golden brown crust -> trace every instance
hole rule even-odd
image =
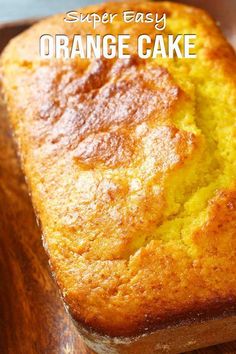
[[[45,20],[12,41],[3,54],[2,61],[4,87],[12,124],[18,140],[24,168],[32,194],[33,202],[43,227],[45,245],[58,283],[75,319],[96,330],[114,336],[127,336],[149,331],[170,320],[211,308],[215,308],[215,304],[229,302],[236,297],[236,158],[235,135],[236,70],[235,55],[211,19],[201,10],[166,2],[157,3],[129,2],[129,8],[138,11],[167,12],[168,19],[167,33],[197,33],[197,59],[140,60],[132,50],[130,60],[96,60],[90,63],[86,60],[48,61],[39,60],[37,56],[37,40],[42,33],[82,33],[95,33],[90,24],[70,25],[63,23],[61,15]],[[115,12],[127,9],[127,3],[112,3],[86,8],[84,12]],[[102,34],[124,32],[128,27],[118,19],[114,25],[100,25],[97,31]],[[155,30],[147,25],[134,24],[128,28],[134,38],[142,32],[155,36]]]

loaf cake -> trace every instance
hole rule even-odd
[[[236,55],[214,22],[203,10],[175,3],[138,1],[100,4],[79,10],[84,13],[119,13],[113,24],[99,24],[95,30],[90,23],[65,23],[63,13],[41,21],[12,40],[1,57],[3,89],[11,123],[35,211],[42,228],[44,246],[49,256],[50,265],[67,307],[89,346],[99,353],[173,353],[236,338],[236,189]],[[38,52],[39,37],[46,33],[53,35],[63,33],[71,37],[75,34],[108,34],[130,33],[134,42],[141,33],[156,34],[156,30],[151,24],[125,23],[121,20],[121,12],[126,10],[167,14],[167,26],[161,34],[196,34],[196,59],[161,58],[141,60],[131,44],[129,59],[40,59]]]

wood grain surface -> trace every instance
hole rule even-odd
[[[90,350],[86,348],[64,307],[56,286],[50,275],[48,267],[46,254],[42,248],[40,230],[37,225],[31,203],[17,157],[7,119],[7,114],[0,96],[0,354],[93,354]],[[12,37],[27,27],[31,22],[7,25],[0,28],[1,50],[8,41]],[[219,353],[230,354],[236,353],[236,342],[191,352],[197,354],[208,354]]]

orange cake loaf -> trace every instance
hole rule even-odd
[[[236,338],[236,168],[236,65],[235,54],[212,19],[202,10],[176,3],[135,1],[103,4],[80,9],[80,13],[119,13],[112,23],[99,23],[95,29],[91,23],[65,23],[63,13],[41,21],[12,40],[1,57],[3,88],[12,128],[16,138],[23,168],[37,216],[42,226],[43,242],[49,258],[51,268],[67,306],[89,346],[99,353],[175,353]],[[130,57],[123,59],[83,59],[78,57],[67,59],[41,59],[38,52],[39,38],[45,33],[53,35],[63,33],[71,38],[75,35],[131,33]],[[145,32],[152,38],[158,32],[151,23],[122,22],[122,12],[128,9],[135,12],[167,14],[167,26],[158,34],[196,34],[195,58],[151,58],[144,60],[137,56],[135,45],[138,36]]]

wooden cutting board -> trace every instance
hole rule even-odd
[[[40,230],[37,225],[31,203],[17,157],[7,118],[6,112],[0,96],[0,354],[92,354],[92,351],[86,348],[64,307],[56,286],[50,275],[48,267],[46,254],[42,248]],[[0,51],[11,38],[29,26],[32,21],[27,22],[10,24],[0,27]],[[191,354],[236,353],[236,342],[192,352]]]

